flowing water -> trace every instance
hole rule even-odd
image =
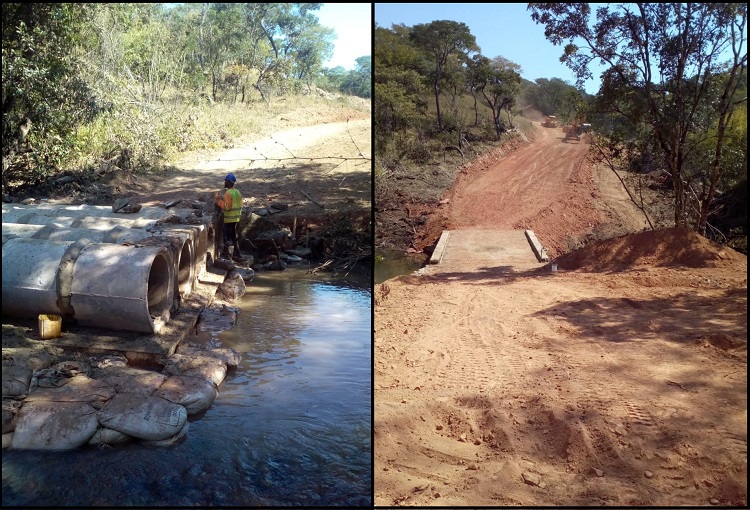
[[[2,450],[3,505],[76,506],[219,506],[372,506],[371,282],[353,282],[306,275],[303,270],[290,269],[281,273],[260,273],[247,288],[247,294],[237,303],[242,310],[234,328],[202,339],[215,346],[230,347],[242,354],[239,367],[230,370],[219,388],[219,396],[208,410],[189,417],[189,430],[185,441],[167,448],[147,447],[134,442],[102,450],[90,447],[64,452]]]

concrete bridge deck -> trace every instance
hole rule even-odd
[[[481,228],[473,228],[448,231],[444,231],[430,260],[430,265],[424,268],[424,273],[434,274],[439,273],[452,273],[484,271],[491,269],[497,271],[512,273],[534,269],[544,265],[547,261],[547,254],[531,230],[501,230]]]

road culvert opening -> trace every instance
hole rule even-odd
[[[153,316],[161,316],[169,311],[171,307],[170,278],[174,278],[170,270],[170,264],[166,250],[159,253],[155,256],[150,269],[148,280],[147,298],[149,315]]]
[[[192,290],[194,271],[194,262],[192,241],[188,239],[183,243],[179,258],[178,268],[178,285],[180,294],[183,296],[189,295]]]

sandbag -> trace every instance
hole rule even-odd
[[[20,410],[16,427],[13,433],[12,448],[17,449],[56,450],[65,450],[74,449],[87,443],[96,431],[98,426],[96,410],[87,403],[79,402],[67,402],[39,401],[37,402],[25,402]]]
[[[222,361],[208,356],[200,355],[195,355],[187,356],[178,354],[174,354],[162,362],[164,366],[164,373],[171,375],[178,375],[199,377],[209,381],[218,386],[225,378],[227,369],[227,365]]]
[[[51,368],[68,377],[72,377],[81,374],[89,375],[91,371],[91,366],[87,361],[75,360],[67,360],[52,365]]]
[[[115,444],[125,442],[132,438],[128,435],[110,428],[103,427],[99,427],[88,442],[89,445],[101,447]]]
[[[29,386],[33,373],[31,369],[17,365],[11,365],[3,363],[2,368],[2,397],[16,397],[25,395],[29,390]]]
[[[112,386],[117,393],[133,393],[145,396],[150,396],[162,385],[167,378],[166,375],[154,371],[119,365],[114,365],[99,369],[93,371],[92,377],[105,382]]]
[[[77,375],[88,375],[91,369],[88,363],[75,361],[66,361],[54,364],[47,368],[35,371],[32,377],[29,387],[29,392],[34,392],[38,387],[49,388],[61,387],[67,384],[71,379]]]
[[[184,341],[177,346],[176,353],[188,356],[195,355],[202,355],[218,359],[224,362],[228,368],[236,368],[240,360],[240,356],[238,352],[230,348],[206,348],[200,345]]]
[[[115,354],[105,354],[103,355],[93,356],[89,358],[89,363],[93,369],[103,369],[114,366],[120,366],[122,367],[127,366],[127,358],[121,355]]]
[[[188,414],[194,414],[203,411],[212,405],[218,393],[214,384],[202,378],[197,377],[173,375],[166,380],[153,396],[163,398],[171,402],[179,404],[185,407]]]
[[[175,444],[184,438],[187,434],[189,427],[189,422],[186,421],[182,430],[173,436],[169,438],[163,440],[153,441],[141,441],[141,444],[152,446],[162,447],[171,446]]]
[[[206,351],[206,354],[212,357],[219,359],[225,363],[228,368],[236,368],[239,363],[241,358],[239,353],[233,349],[229,348],[214,348]]]
[[[113,387],[104,381],[94,379],[82,374],[69,378],[67,383],[58,387],[38,387],[34,390],[26,397],[25,402],[51,401],[56,402],[84,402],[89,404],[98,410],[106,402],[115,395],[115,391]]]
[[[145,397],[132,393],[116,393],[114,397],[102,408],[98,415],[99,423],[103,426],[140,439],[149,440],[162,440],[172,437],[182,429],[187,419],[187,412],[185,407],[168,401],[159,397]]]
[[[17,415],[23,402],[9,399],[3,399],[2,404],[2,432],[3,434],[11,432],[15,429],[17,421]]]

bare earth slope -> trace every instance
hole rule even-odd
[[[99,194],[90,192],[84,197],[69,193],[57,198],[76,202],[85,198],[87,203],[110,205],[116,197],[129,196],[145,206],[157,206],[174,199],[183,199],[182,207],[197,199],[210,199],[211,193],[223,190],[223,178],[229,171],[236,174],[244,205],[253,209],[267,206],[273,202],[286,203],[289,209],[275,217],[292,216],[315,218],[338,212],[367,217],[371,215],[371,127],[369,103],[363,101],[359,107],[347,106],[335,100],[329,104],[288,111],[269,122],[264,128],[269,135],[234,141],[235,148],[187,153],[169,169],[145,175],[126,172],[112,172],[104,178],[104,186],[98,186]]]
[[[420,276],[401,276],[376,286],[374,328],[375,504],[412,506],[599,505],[747,505],[747,258],[681,228],[642,232],[644,218],[628,201],[614,176],[585,162],[586,142],[563,142],[561,130],[540,130],[535,141],[500,161],[484,161],[466,171],[451,193],[449,205],[433,221],[434,228],[532,228],[558,264],[559,270],[498,267],[460,273],[431,270]],[[638,232],[567,252],[569,240],[591,230]]]

